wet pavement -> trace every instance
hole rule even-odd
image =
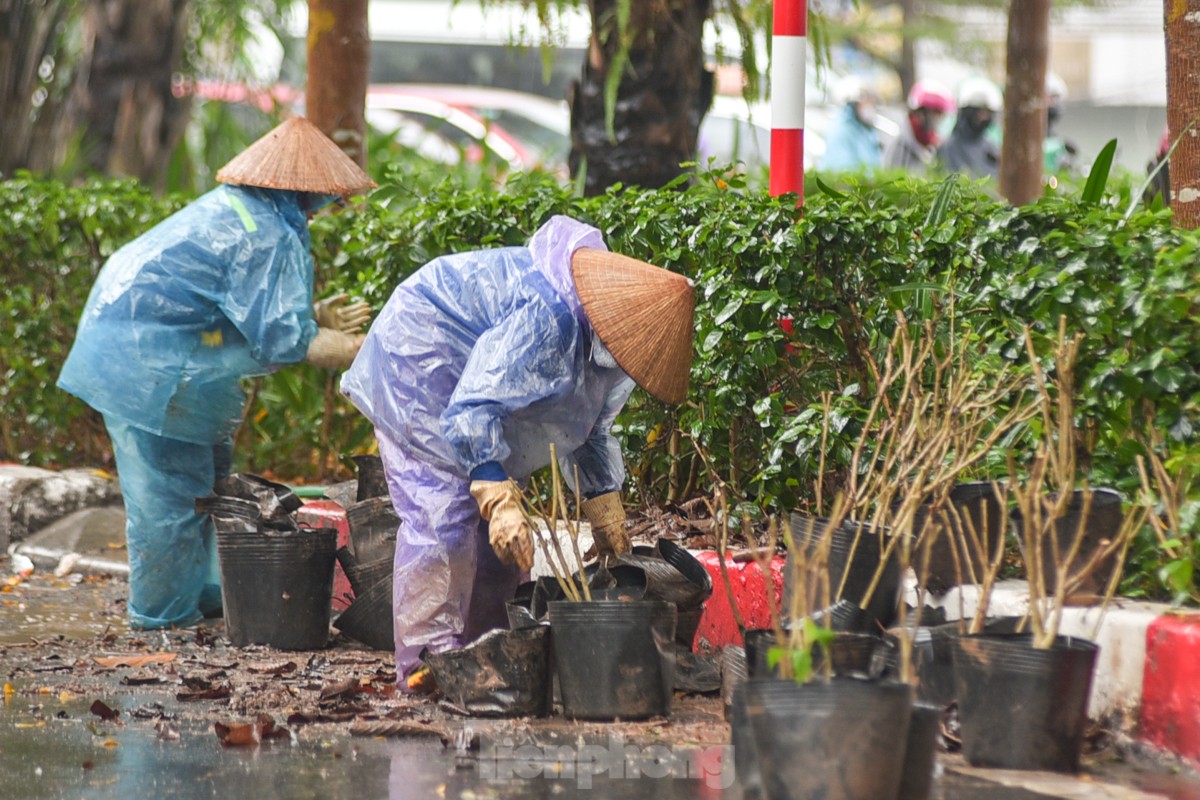
[[[126,585],[121,579],[35,576],[9,579],[7,560],[0,559],[0,790],[4,798],[253,797],[257,800],[336,797],[369,798],[740,798],[718,697],[680,696],[671,719],[642,724],[571,723],[558,717],[542,721],[472,720],[448,714],[428,701],[411,700],[395,693],[390,654],[364,650],[337,638],[328,650],[300,653],[228,646],[219,621],[206,628],[165,633],[129,632],[123,621]],[[1200,783],[1193,773],[1101,755],[1090,757],[1081,776],[971,769],[956,754],[940,753],[934,800],[1031,800],[1044,797],[1200,800]],[[218,726],[247,727],[265,712],[284,735],[243,746],[222,745]],[[424,724],[434,735],[416,737],[394,735]],[[143,659],[117,665],[96,660],[115,656]]]

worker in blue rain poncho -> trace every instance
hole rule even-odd
[[[114,253],[101,270],[87,302],[58,384],[102,413],[112,444],[125,510],[130,573],[129,621],[137,629],[184,626],[221,611],[213,522],[195,511],[195,499],[212,494],[213,483],[229,474],[233,436],[246,401],[239,380],[302,361],[326,368],[348,367],[361,344],[360,329],[371,309],[340,296],[313,305],[313,272],[307,217],[323,205],[374,186],[365,173],[310,122],[297,116],[273,130],[217,172],[220,185]]]
[[[694,292],[687,278],[607,250],[599,230],[561,215],[541,226],[526,247],[497,248],[436,258],[399,285],[371,327],[358,357],[342,379],[342,390],[373,423],[394,507],[401,520],[394,559],[393,610],[398,675],[407,675],[420,667],[420,651],[440,652],[466,644],[490,629],[505,626],[504,605],[533,565],[533,538],[521,506],[517,483],[550,462],[550,444],[555,443],[564,474],[584,498],[582,506],[601,556],[621,554],[631,549],[620,494],[625,472],[619,445],[609,429],[637,383],[665,403],[685,400],[692,353]]]

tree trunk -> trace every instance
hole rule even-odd
[[[1171,157],[1169,177],[1172,209],[1179,224],[1190,229],[1200,227],[1200,0],[1164,0],[1164,11],[1167,67],[1168,127],[1171,141],[1180,140]]]
[[[1050,0],[1012,0],[1009,14],[1007,40],[1007,70],[1004,117],[1004,129],[999,177],[1001,194],[1015,205],[1029,203],[1041,196],[1043,181],[1043,147],[1046,123],[1045,83],[1049,43]]]
[[[573,83],[570,91],[572,148],[569,161],[572,174],[584,171],[584,193],[589,196],[599,195],[614,183],[659,188],[685,172],[679,163],[695,159],[700,121],[712,102],[713,74],[705,69],[702,42],[703,25],[711,12],[711,0],[634,0],[630,7],[628,63],[622,73],[613,110],[612,137],[606,125],[605,85],[611,70],[619,67],[620,35],[616,19],[618,0],[588,0],[593,28],[581,79]]]
[[[69,105],[69,87],[72,75],[62,56],[63,30],[69,23],[70,5],[59,0],[0,0],[0,174],[9,175],[16,169],[23,168],[35,171],[46,171],[56,166],[66,138],[63,120]]]
[[[188,0],[90,0],[85,17],[85,54],[78,88],[82,114],[84,158],[91,167],[105,174],[135,177],[159,189],[164,188],[168,162],[187,125],[190,101],[173,96],[171,80],[182,64],[187,30]]]
[[[902,20],[902,32],[901,47],[897,72],[901,85],[902,97],[906,99],[916,80],[915,51],[916,38],[911,31],[913,26],[917,23],[920,16],[916,7],[917,0],[901,0]]]
[[[370,43],[367,0],[308,0],[309,14],[307,65],[306,113],[311,121],[337,144],[357,163],[365,169],[367,156],[365,101],[369,75]]]

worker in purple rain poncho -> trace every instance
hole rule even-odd
[[[398,675],[405,676],[420,666],[420,651],[440,652],[462,646],[488,630],[505,625],[504,605],[533,564],[533,542],[516,483],[550,462],[549,444],[554,443],[569,483],[578,469],[582,506],[601,556],[630,550],[619,493],[625,474],[620,448],[609,429],[637,383],[665,403],[685,400],[692,353],[694,292],[689,279],[607,250],[599,229],[559,215],[538,230],[527,245],[443,256],[428,263],[396,289],[369,331],[361,351],[342,379],[341,389],[373,423],[394,507],[400,518],[393,573],[393,610]]]
[[[111,439],[125,507],[130,573],[129,621],[134,628],[184,627],[222,609],[213,522],[195,511],[195,499],[211,494],[214,483],[229,473],[233,434],[240,422],[245,399],[239,380],[303,360],[327,369],[349,366],[361,343],[359,330],[371,311],[363,303],[346,304],[344,295],[313,304],[313,268],[306,217],[323,205],[374,186],[366,174],[311,122],[294,117],[264,136],[217,173],[222,184],[114,253],[100,272],[81,317],[74,343],[57,384],[101,412]]]

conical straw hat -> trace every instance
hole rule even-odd
[[[575,286],[588,319],[600,339],[626,373],[656,398],[668,403],[682,403],[686,398],[693,353],[695,293],[690,280],[680,275],[629,257],[593,248],[581,248],[573,253],[572,266]]]
[[[343,196],[347,196],[368,190],[376,185],[363,170],[317,127],[306,118],[297,116],[289,119],[252,144],[217,172],[217,180],[224,183]]]

